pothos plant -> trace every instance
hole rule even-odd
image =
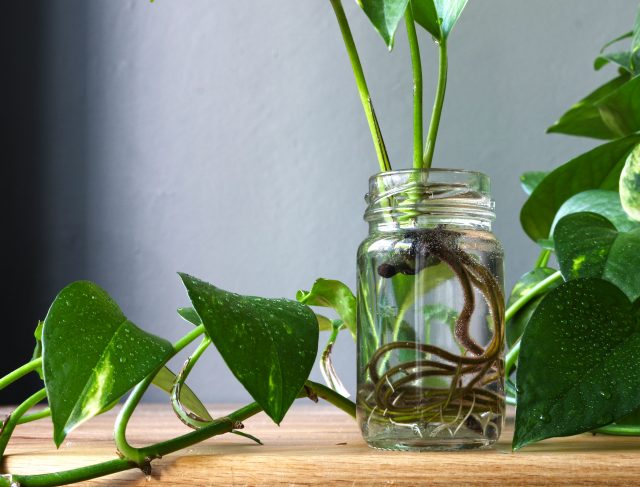
[[[45,318],[35,329],[36,346],[31,360],[0,379],[0,390],[30,373],[38,373],[44,386],[19,405],[0,423],[0,461],[17,426],[49,417],[53,425],[53,442],[59,447],[76,427],[115,407],[130,390],[113,426],[118,459],[66,471],[35,475],[0,474],[0,487],[66,485],[138,467],[149,476],[153,460],[217,435],[232,433],[260,443],[259,439],[243,431],[243,420],[263,411],[277,424],[281,422],[292,404],[298,398],[323,399],[354,417],[355,405],[347,398],[331,364],[330,352],[340,330],[348,329],[355,339],[356,298],[345,285],[337,281],[319,279],[309,291],[299,291],[297,301],[244,296],[225,291],[187,274],[179,274],[192,305],[177,311],[193,328],[173,344],[140,328],[129,320],[110,296],[96,284],[88,281],[74,282],[63,289],[54,300]],[[358,3],[391,49],[397,24],[404,18],[410,45],[414,86],[414,168],[429,168],[432,162],[447,82],[447,39],[467,0],[362,0]],[[185,382],[207,347],[214,344],[231,371],[255,401],[221,418],[213,418]],[[129,421],[146,391],[152,384],[167,392],[175,415],[194,431],[159,443],[139,448],[128,444],[126,432]],[[391,166],[347,19],[340,0],[329,0],[334,10],[354,71],[357,85],[372,134],[381,170],[390,171]],[[438,43],[440,55],[440,75],[431,121],[425,145],[422,122],[422,71],[416,26],[422,26]],[[332,331],[322,356],[321,368],[329,387],[308,380],[317,353],[320,329]],[[170,359],[198,339],[199,344],[177,375],[166,367]],[[334,307],[339,319],[331,320],[313,312],[309,306]],[[31,412],[42,401],[47,401],[47,407]]]
[[[589,431],[627,435],[640,435],[640,271],[640,102],[640,11],[633,30],[605,45],[595,62],[596,71],[610,64],[617,68],[617,75],[574,106],[549,128],[548,132],[599,139],[606,142],[548,173],[532,172],[522,175],[522,186],[529,196],[521,211],[521,222],[526,234],[541,246],[541,252],[534,269],[523,276],[512,291],[507,312],[507,341],[511,348],[506,360],[510,403],[518,405],[513,449],[550,437],[572,435]],[[548,264],[553,254],[558,267]]]

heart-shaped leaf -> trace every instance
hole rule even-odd
[[[620,51],[622,52],[605,53],[598,56],[594,62],[594,66],[595,70],[600,70],[605,66],[610,63],[617,65],[622,68],[626,71],[630,73],[634,72],[632,60],[632,54],[627,51]]]
[[[343,283],[339,281],[320,278],[313,285],[310,291],[299,290],[296,295],[297,301],[308,306],[318,306],[331,308],[335,310],[344,324],[350,331],[354,340],[356,336],[356,299],[352,291]]]
[[[411,0],[414,15],[416,22],[426,29],[435,39],[441,41],[446,39],[455,25],[467,3],[467,0]]]
[[[279,424],[304,385],[314,364],[318,348],[318,321],[310,308],[294,301],[282,299],[267,299],[259,297],[244,296],[228,292],[186,274],[180,274],[194,308],[200,317],[207,333],[234,375],[254,399],[274,421]]]
[[[640,145],[638,145],[629,156],[621,173],[619,191],[622,206],[627,214],[635,221],[640,221]]]
[[[640,374],[636,373],[640,365],[640,324],[632,312],[631,304],[624,294],[611,283],[598,279],[577,279],[565,283],[549,293],[540,304],[531,319],[523,336],[517,371],[518,401],[513,448],[518,449],[530,443],[555,436],[567,436],[590,431],[630,414],[640,406]]]
[[[596,105],[604,122],[616,137],[621,137],[635,133],[640,130],[640,77],[635,77],[599,101]]]
[[[202,323],[200,318],[198,314],[193,307],[183,307],[177,309],[178,314],[186,321],[196,326],[200,326]]]
[[[617,138],[616,134],[605,122],[602,117],[598,103],[606,97],[614,93],[628,82],[632,77],[628,74],[623,74],[597,89],[575,105],[568,111],[553,125],[547,129],[547,133],[557,133],[608,140]]]
[[[181,403],[201,418],[210,421],[214,421],[207,409],[193,391],[185,384],[181,387],[180,398]],[[163,366],[154,378],[152,383],[157,387],[170,395],[173,390],[173,386],[176,380],[176,375],[168,367]]]
[[[540,296],[530,301],[515,314],[506,324],[506,336],[508,346],[511,347],[520,339],[532,315],[544,296]],[[554,269],[546,267],[537,268],[523,275],[514,286],[506,306],[509,307],[521,298],[530,294],[534,287],[545,279],[558,272]],[[559,282],[550,285],[549,290],[553,289],[561,283]]]
[[[633,230],[640,227],[639,223],[629,218],[622,206],[621,200],[621,196],[617,191],[605,190],[589,190],[576,194],[569,199],[560,207],[552,225],[552,233],[559,220],[570,214],[584,212],[589,212],[598,214],[608,219],[620,231],[624,232]]]
[[[640,141],[640,135],[634,135],[602,145],[578,157],[559,167],[547,175],[540,183],[525,203],[520,214],[521,223],[526,233],[535,241],[548,238],[556,214],[564,202],[574,195],[590,189],[601,189],[618,190],[620,175],[628,155]]]
[[[522,174],[520,178],[521,185],[524,191],[527,195],[531,195],[531,194],[539,184],[546,176],[549,172],[539,171],[530,171]]]
[[[165,340],[142,331],[126,318],[118,306],[103,289],[91,282],[79,281],[64,288],[55,299],[44,322],[42,341],[43,349],[44,377],[54,428],[54,441],[58,447],[70,431],[85,421],[107,410],[135,385],[159,367],[173,352],[173,346]]]
[[[587,277],[596,277],[604,279],[614,284],[624,292],[633,302],[640,297],[640,272],[635,271],[640,268],[640,228],[630,232],[618,232],[614,225],[602,216],[592,213],[577,213],[567,216],[558,222],[554,233],[555,247],[562,274],[566,280]]]
[[[392,49],[394,42],[394,36],[399,23],[405,14],[409,0],[356,0],[359,5],[368,17],[373,25],[382,37],[389,49]]]

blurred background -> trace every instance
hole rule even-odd
[[[377,170],[377,162],[344,47],[328,0],[233,1],[107,0],[4,0],[0,26],[0,50],[5,67],[0,78],[2,98],[0,141],[2,149],[2,190],[0,376],[29,359],[33,348],[33,330],[60,288],[73,280],[90,279],[104,287],[137,325],[173,340],[190,330],[174,310],[189,303],[175,272],[184,271],[241,294],[294,298],[297,289],[308,289],[317,277],[335,278],[354,286],[356,248],[368,230],[362,219],[368,177]],[[525,197],[518,184],[522,171],[551,169],[587,149],[593,142],[545,133],[545,129],[572,104],[611,75],[592,71],[592,62],[603,43],[631,29],[637,6],[637,0],[482,0],[471,0],[450,40],[450,78],[435,166],[479,170],[491,176],[498,214],[495,229],[506,249],[507,287],[535,262],[537,250],[520,229],[518,214]],[[412,153],[410,60],[402,22],[391,54],[354,1],[345,2],[394,168],[410,167]],[[238,402],[249,398],[211,347],[205,360],[189,379],[192,386],[205,401]],[[355,347],[346,333],[339,340],[334,361],[350,391],[355,390]],[[437,52],[427,34],[421,31],[427,98],[430,104],[435,83]],[[0,393],[0,403],[15,403],[35,388],[35,375]],[[148,400],[166,400],[160,391],[150,391]]]

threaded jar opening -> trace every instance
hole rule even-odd
[[[489,177],[479,172],[446,169],[415,170],[412,169],[379,173],[369,179],[369,193],[364,197],[368,205],[364,215],[364,220],[381,229],[408,228],[417,225],[432,225],[447,224],[490,229],[491,223],[495,218],[495,204],[491,198]]]

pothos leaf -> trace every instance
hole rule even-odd
[[[506,335],[508,347],[512,347],[520,339],[530,319],[543,297],[539,296],[528,303],[515,314],[506,324]],[[514,286],[508,301],[507,308],[524,296],[529,295],[534,287],[548,277],[557,272],[554,268],[542,267],[528,272],[522,276]],[[553,289],[561,283],[558,282],[551,285],[548,289]]]
[[[142,331],[126,318],[118,306],[103,289],[91,282],[79,281],[64,288],[55,299],[45,319],[42,336],[44,377],[54,428],[54,441],[58,447],[70,431],[82,423],[108,409],[136,384],[159,367],[173,352],[173,346],[165,340]]]
[[[555,216],[551,231],[553,232],[558,221],[570,214],[584,212],[589,212],[598,214],[608,219],[620,231],[624,232],[633,230],[640,227],[640,223],[631,220],[621,205],[621,194],[616,191],[596,189],[581,192],[573,196],[562,205]]]
[[[291,300],[244,296],[228,292],[186,274],[180,274],[194,308],[201,319],[207,333],[234,375],[270,418],[279,424],[304,385],[315,361],[318,348],[318,322],[312,310],[306,306]]]
[[[589,431],[608,424],[633,412],[640,406],[640,374],[634,373],[640,365],[640,323],[633,313],[631,304],[625,295],[611,283],[598,279],[578,279],[566,282],[548,294],[539,305],[529,323],[522,339],[517,372],[518,400],[513,448],[517,449],[536,441],[557,436],[568,436]]]
[[[549,172],[537,171],[532,171],[523,173],[520,178],[521,185],[524,191],[527,195],[531,194],[548,173]]]
[[[193,307],[183,307],[177,309],[178,314],[186,321],[196,326],[201,326],[202,322],[198,314]]]
[[[640,53],[640,7],[636,17],[634,28],[632,42],[631,51],[633,55],[635,64],[637,61],[637,54]],[[636,68],[640,68],[640,66],[635,66]]]
[[[611,131],[618,137],[622,137],[635,133],[640,130],[640,76],[633,78],[596,103],[596,105],[604,122]]]
[[[634,34],[633,31],[630,31],[624,34],[623,34],[608,42],[602,47],[600,52],[602,53],[609,47],[623,40],[632,38]]]
[[[599,70],[608,64],[612,63],[617,65],[625,70],[630,73],[633,73],[634,71],[632,63],[632,53],[625,51],[620,52],[605,53],[598,56],[594,62],[594,66],[595,70]]]
[[[576,194],[591,189],[601,189],[618,190],[620,175],[628,155],[640,141],[640,135],[633,135],[600,146],[580,156],[557,168],[543,179],[525,203],[521,211],[520,217],[522,225],[526,233],[535,241],[548,238],[555,215],[564,202]]]
[[[416,22],[426,29],[435,39],[441,41],[446,40],[459,18],[468,1],[466,0],[411,0],[414,15]]]
[[[182,403],[201,418],[210,421],[214,421],[207,409],[193,391],[185,384],[181,387],[180,398]],[[157,387],[167,393],[171,394],[176,380],[176,376],[168,367],[163,366],[153,379],[152,383]]]
[[[356,0],[359,5],[368,17],[373,25],[382,37],[389,49],[392,49],[394,42],[394,36],[399,23],[405,14],[409,0]]]
[[[317,306],[326,307],[334,309],[351,333],[354,340],[356,336],[356,298],[350,289],[343,283],[339,281],[319,278],[313,285],[310,291],[299,290],[296,295],[297,301],[308,306]]]
[[[635,221],[640,222],[640,145],[637,145],[629,156],[621,173],[619,192],[622,206],[627,214]]]
[[[547,133],[557,133],[608,140],[616,138],[616,134],[612,130],[605,122],[602,118],[598,103],[607,96],[615,92],[631,79],[629,74],[625,73],[610,81],[597,89],[575,105],[563,115],[557,122],[547,129]]]
[[[560,267],[565,280],[588,277],[598,277],[613,283],[627,295],[630,300],[634,301],[640,297],[640,273],[636,271],[640,266],[640,228],[630,232],[618,232],[614,225],[602,216],[592,213],[576,213],[565,217],[558,222],[554,234],[555,246]]]
[[[38,321],[38,324],[34,332],[34,336],[36,343],[32,356],[32,360],[39,359],[42,355],[42,336],[44,323],[42,321]],[[36,372],[37,372],[41,379],[45,378],[43,374],[42,368],[38,368]]]

